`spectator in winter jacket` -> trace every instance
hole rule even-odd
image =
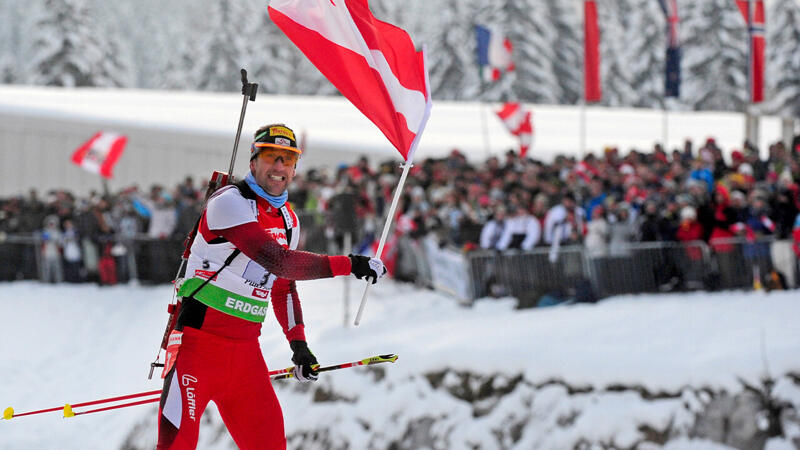
[[[44,223],[44,227],[41,233],[42,243],[42,281],[49,283],[61,283],[63,279],[62,253],[63,237],[60,228],[58,217],[54,215],[50,215],[45,218]]]
[[[584,245],[590,257],[603,257],[607,255],[608,251],[608,245],[610,237],[610,227],[606,218],[605,210],[604,206],[599,204],[595,206],[592,212],[592,220],[587,223],[587,232],[584,241]]]
[[[692,261],[697,261],[702,259],[702,251],[701,247],[690,243],[702,240],[704,234],[702,226],[697,219],[696,209],[690,206],[684,206],[680,213],[681,221],[676,234],[676,239],[680,242],[687,244],[685,248],[687,257]]]
[[[504,233],[504,229],[506,225],[506,216],[507,212],[505,206],[499,205],[494,208],[494,212],[490,220],[482,227],[480,238],[480,246],[484,249],[499,250],[498,245]]]
[[[629,251],[628,244],[633,241],[637,234],[637,230],[630,213],[631,209],[630,205],[625,202],[619,202],[613,209],[610,222],[610,233],[609,250],[610,256],[629,256]]]
[[[568,193],[563,195],[561,203],[552,207],[548,212],[545,218],[544,233],[544,242],[549,245],[553,244],[557,239],[561,243],[577,243],[581,242],[583,235],[585,219],[583,210],[576,206],[574,194]]]
[[[504,250],[512,248],[526,250],[531,250],[539,241],[541,237],[541,228],[538,220],[534,217],[522,206],[512,205],[510,209],[510,216],[506,221],[502,236],[497,244],[498,250]]]

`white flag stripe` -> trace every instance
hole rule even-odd
[[[88,151],[81,164],[82,167],[87,170],[99,174],[101,167],[105,160],[114,142],[119,138],[119,134],[104,132],[93,142]]]
[[[384,55],[378,50],[370,49],[360,33],[343,1],[334,4],[329,0],[271,0],[270,7],[280,12],[301,26],[317,32],[332,43],[359,54],[364,58],[368,65],[379,73],[389,93],[396,111],[405,117],[409,131],[416,134],[421,130],[427,100],[422,92],[405,88],[393,73]]]

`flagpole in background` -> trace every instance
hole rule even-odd
[[[748,36],[748,74],[747,78],[748,100],[745,105],[745,139],[755,145],[752,140],[752,120],[751,116],[753,101],[753,38],[752,31],[753,23],[752,2],[751,0],[747,0],[747,12],[746,21]]]
[[[479,104],[481,120],[484,148],[486,155],[487,160],[491,155],[491,149],[489,132],[488,127],[488,123],[486,111],[487,107],[485,98],[486,88],[486,84],[482,79],[481,84],[481,98]]]
[[[587,68],[586,53],[586,40],[587,36],[586,25],[586,4],[584,0],[583,29],[583,40],[584,48],[583,69],[581,73],[582,79],[582,94],[580,103],[579,118],[579,147],[581,158],[582,160],[585,156],[586,152],[586,132],[585,119],[586,97],[587,90],[586,87],[587,78],[586,73]]]
[[[580,131],[581,139],[580,143],[582,157],[587,153],[586,142],[586,104],[589,102],[596,102],[601,100],[602,96],[602,91],[600,77],[600,57],[599,46],[600,34],[597,19],[597,12],[595,0],[584,0],[584,68],[583,73],[584,99],[581,106]]]

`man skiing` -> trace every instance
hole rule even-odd
[[[187,264],[186,277],[178,292],[183,299],[174,331],[169,336],[163,389],[160,401],[158,449],[194,449],[197,443],[200,419],[208,402],[213,400],[239,449],[284,449],[286,445],[282,413],[257,340],[271,298],[274,313],[293,352],[294,376],[301,381],[315,381],[317,360],[307,346],[301,309],[295,282],[350,274],[376,282],[387,272],[379,259],[360,255],[328,256],[295,250],[299,239],[299,223],[287,200],[287,187],[294,177],[297,161],[301,154],[292,130],[281,123],[259,128],[251,147],[250,172],[243,181],[220,189],[211,196],[203,213]]]

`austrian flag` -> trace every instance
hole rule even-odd
[[[88,171],[98,174],[105,178],[110,179],[113,175],[113,169],[115,165],[120,157],[127,142],[126,136],[108,132],[98,132],[89,140],[76,149],[71,158],[72,162]]]
[[[524,109],[519,102],[509,102],[504,104],[502,108],[497,114],[511,134],[518,137],[520,141],[520,157],[524,157],[531,144],[533,135],[533,129],[531,119],[532,112]]]
[[[370,11],[367,0],[270,0],[268,10],[270,18],[340,92],[377,126],[406,160],[410,161],[430,113],[431,101],[423,51],[416,51],[413,42],[404,30],[375,18]]]

